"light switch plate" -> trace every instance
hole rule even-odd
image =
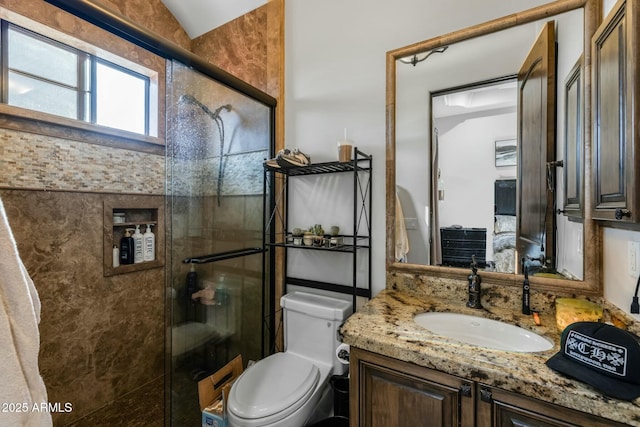
[[[405,218],[405,226],[407,230],[414,230],[418,228],[418,222],[417,218]]]

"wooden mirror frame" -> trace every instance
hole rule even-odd
[[[396,163],[396,68],[398,59],[492,33],[578,9],[584,9],[583,62],[582,68],[583,81],[582,86],[584,115],[583,125],[584,147],[582,160],[583,168],[582,181],[585,207],[591,206],[592,192],[590,179],[584,179],[591,174],[592,109],[591,78],[591,39],[602,19],[602,0],[559,0],[557,1],[443,35],[387,52],[386,57],[386,230],[386,273],[403,273],[466,280],[469,271],[460,268],[401,263],[395,261]],[[602,295],[602,263],[601,256],[602,232],[598,223],[592,219],[589,209],[584,209],[583,230],[583,281],[538,277],[530,277],[530,285],[541,290],[573,292],[585,295]],[[492,284],[521,286],[523,275],[482,271],[483,282]]]

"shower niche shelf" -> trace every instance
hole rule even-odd
[[[132,196],[109,197],[104,201],[103,238],[103,273],[105,277],[129,273],[148,269],[157,268],[164,266],[164,231],[163,227],[164,221],[163,198],[159,196]],[[136,225],[140,226],[141,233],[145,232],[147,224],[152,224],[152,230],[155,235],[155,260],[141,263],[113,266],[113,248],[114,244],[120,247],[120,239],[124,236],[126,229],[135,229]],[[124,214],[124,222],[114,222],[114,214]]]
[[[354,147],[352,160],[348,162],[331,162],[311,164],[306,166],[282,168],[264,165],[265,180],[265,194],[274,194],[271,213],[266,220],[264,244],[265,248],[278,249],[283,250],[285,270],[283,291],[286,293],[287,284],[351,295],[354,311],[356,307],[357,297],[371,298],[371,212],[372,208],[371,193],[372,157]],[[289,222],[290,203],[289,186],[297,177],[326,175],[329,174],[339,174],[350,178],[353,186],[345,186],[344,190],[353,196],[353,204],[331,205],[331,199],[320,202],[333,209],[352,215],[351,229],[348,234],[339,234],[340,243],[335,245],[316,245],[294,244],[290,241],[292,232]],[[314,250],[320,256],[331,253],[349,257],[352,270],[349,284],[343,284],[314,280],[302,277],[292,277],[287,260],[288,252],[294,250],[309,254]],[[366,272],[358,271],[359,260],[365,260]],[[270,190],[266,188],[269,184]]]

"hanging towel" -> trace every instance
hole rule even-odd
[[[407,255],[409,251],[409,242],[403,213],[400,200],[396,191],[396,200],[395,207],[396,205],[395,220],[395,260],[401,262],[407,262]]]
[[[3,204],[0,199],[0,406],[0,425],[4,427],[39,427],[52,425],[51,415],[47,410],[47,391],[38,369],[40,302],[37,291],[19,256],[15,240],[11,231]]]

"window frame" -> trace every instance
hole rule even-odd
[[[165,57],[150,49],[146,49],[125,39],[115,36],[101,28],[79,20],[70,29],[67,22],[58,22],[54,17],[48,16],[41,21],[33,20],[26,11],[17,12],[0,5],[0,18],[41,35],[120,65],[150,78],[149,107],[149,135],[92,124],[88,122],[15,106],[0,102],[0,130],[26,132],[34,134],[80,142],[160,155],[165,155],[165,144],[166,128],[164,119],[166,112],[165,99],[167,66]],[[0,68],[0,98],[2,89],[1,84],[2,77]]]
[[[5,19],[1,19],[0,24],[0,65],[1,69],[0,94],[0,102],[8,106],[23,108],[9,103],[9,76],[10,72],[51,85],[74,91],[76,95],[76,120],[96,126],[103,126],[97,123],[97,65],[100,64],[141,80],[144,85],[144,133],[134,132],[115,127],[105,126],[118,131],[129,132],[143,136],[150,136],[150,124],[151,118],[150,103],[151,81],[150,77],[129,68],[62,42]],[[76,67],[77,85],[73,86],[22,70],[10,68],[9,59],[9,30],[21,33],[25,36],[59,49],[72,53],[77,57]],[[40,110],[30,110],[63,118],[69,117]],[[89,97],[88,102],[85,95]]]
[[[150,78],[130,69],[94,55],[89,55],[90,65],[90,79],[92,83],[97,81],[97,67],[98,63],[102,64],[124,73],[141,79],[144,83],[145,90],[144,91],[144,134],[141,135],[149,136],[150,129]],[[90,94],[90,123],[98,126],[97,119],[97,84],[91,84],[89,92]],[[125,130],[118,128],[113,128],[120,130]]]

